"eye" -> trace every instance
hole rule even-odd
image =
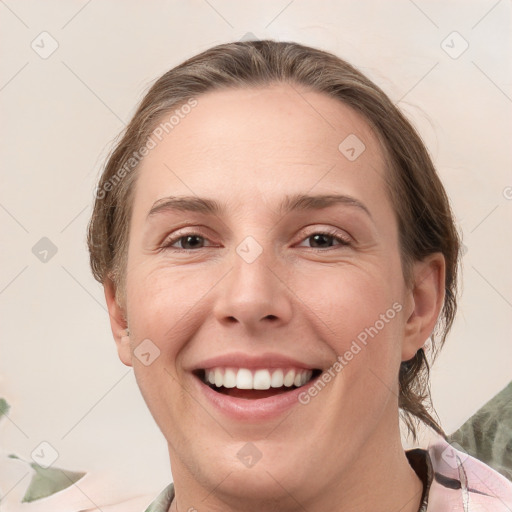
[[[182,234],[176,234],[166,239],[160,248],[173,251],[192,251],[206,247],[204,242],[209,239],[203,236],[199,233],[193,232]],[[327,230],[329,229],[315,232],[307,236],[303,241],[310,240],[312,245],[310,248],[316,250],[328,249],[336,245],[341,246],[351,246],[350,240],[339,232],[335,230]],[[332,243],[337,241],[337,244]]]
[[[168,238],[164,241],[162,245],[162,249],[167,249],[175,251],[180,251],[185,250],[190,251],[196,249],[200,249],[204,247],[204,242],[207,238],[198,233],[188,233],[186,234],[179,234]],[[182,247],[174,247],[177,243]]]
[[[335,230],[324,230],[322,231],[315,232],[307,236],[304,240],[311,240],[312,245],[311,249],[328,249],[333,246],[333,241],[337,241],[339,246],[350,246],[351,244],[349,239],[345,236]]]

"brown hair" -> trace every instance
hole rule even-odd
[[[266,86],[276,83],[286,83],[329,95],[351,107],[366,119],[381,142],[388,164],[386,183],[398,222],[403,273],[406,283],[411,286],[411,264],[435,252],[441,252],[446,260],[445,301],[431,339],[431,362],[442,346],[453,322],[457,304],[457,276],[460,241],[447,196],[428,153],[415,129],[381,89],[352,66],[333,54],[295,43],[261,40],[228,43],[215,46],[189,59],[162,75],[148,91],[123,134],[109,157],[98,185],[94,208],[87,233],[91,267],[95,278],[101,283],[110,278],[116,287],[116,296],[121,304],[124,299],[124,284],[133,192],[139,162],[144,155],[153,132],[164,116],[192,104],[199,95],[218,89]],[[429,363],[424,350],[420,349],[412,359],[401,364],[399,375],[399,406],[408,430],[416,440],[416,423],[421,420],[443,436],[444,432],[432,415],[429,381]]]

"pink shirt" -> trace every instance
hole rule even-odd
[[[458,446],[453,446],[439,436],[427,449],[431,466],[430,485],[427,508],[420,508],[420,512],[512,512],[512,483],[499,473],[480,461],[467,454]]]

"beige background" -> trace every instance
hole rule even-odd
[[[2,181],[0,191],[1,250],[0,283],[1,333],[0,392],[12,405],[11,414],[0,424],[0,488],[15,498],[29,485],[25,469],[2,456],[13,452],[28,459],[41,440],[49,442],[59,454],[55,466],[106,473],[121,490],[156,492],[171,479],[165,442],[141,399],[131,371],[118,361],[110,331],[101,288],[90,276],[84,233],[92,205],[94,184],[111,142],[130,117],[149,84],[166,70],[214,44],[242,39],[249,32],[262,39],[292,40],[331,51],[349,60],[378,83],[417,125],[432,154],[453,204],[465,243],[463,290],[457,322],[432,373],[433,400],[446,431],[451,432],[511,380],[512,245],[509,234],[512,215],[512,161],[511,4],[506,0],[454,1],[327,1],[299,0],[237,2],[230,0],[158,1],[0,1],[1,62],[0,83]],[[48,248],[42,238],[47,237],[58,251],[44,263],[33,253]]]

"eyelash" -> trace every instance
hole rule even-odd
[[[193,249],[173,248],[172,245],[178,241],[187,237],[196,236],[207,240],[207,237],[204,236],[197,232],[192,232],[188,233],[183,233],[172,237],[165,240],[161,248],[161,249],[173,252],[195,252],[206,247],[201,247],[197,249]],[[351,242],[344,236],[340,235],[338,231],[329,229],[316,231],[303,238],[302,241],[306,240],[316,235],[321,235],[331,237],[340,244],[337,247],[346,247],[351,245]],[[310,247],[310,249],[316,252],[323,252],[334,249],[336,246],[333,247],[321,248]]]

